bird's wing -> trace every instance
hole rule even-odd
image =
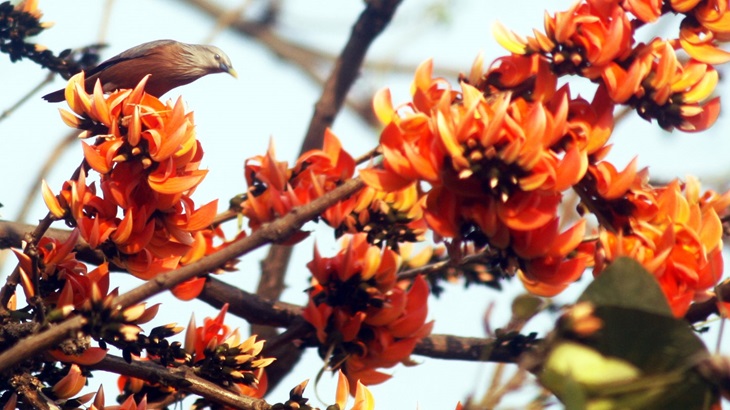
[[[92,69],[85,72],[87,79],[105,70],[106,69],[123,61],[131,60],[143,57],[149,54],[149,52],[157,47],[167,45],[165,44],[177,43],[173,40],[156,40],[136,46],[108,59]]]

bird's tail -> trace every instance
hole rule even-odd
[[[53,103],[61,102],[65,100],[65,89],[61,89],[45,95],[42,98],[47,101]]]

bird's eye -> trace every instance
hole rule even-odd
[[[219,54],[215,54],[214,58],[217,60],[220,60],[221,58]]]

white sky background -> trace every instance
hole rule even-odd
[[[167,99],[183,94],[189,108],[194,111],[198,135],[205,151],[203,164],[210,172],[193,197],[199,206],[219,197],[219,210],[225,210],[229,198],[244,191],[243,163],[246,158],[265,153],[270,138],[274,139],[279,160],[294,160],[322,88],[293,66],[276,57],[265,46],[226,30],[211,42],[226,51],[239,75],[238,81],[226,75],[212,75],[166,94]],[[415,66],[425,59],[433,58],[435,68],[468,72],[474,57],[484,51],[486,62],[506,54],[491,36],[491,25],[497,20],[524,36],[535,28],[542,29],[543,9],[552,12],[567,9],[571,1],[404,0],[389,28],[376,41],[367,56],[367,61]],[[613,139],[614,148],[609,158],[621,167],[638,154],[641,166],[650,166],[652,176],[666,180],[694,173],[707,183],[728,180],[728,119],[722,116],[713,129],[701,134],[666,133],[632,114],[616,128]],[[2,219],[14,219],[37,171],[57,141],[69,132],[56,110],[64,104],[48,104],[40,99],[41,93],[0,124],[0,198]],[[379,409],[451,409],[469,394],[484,392],[493,367],[481,364],[413,357],[424,364],[413,368],[395,367],[393,380],[372,388]],[[198,44],[211,34],[215,22],[182,3],[171,0],[127,0],[115,2],[106,32],[109,46],[102,54],[103,60],[142,42],[166,38]],[[333,55],[339,54],[363,5],[361,0],[284,1],[277,31],[284,37]],[[510,282],[502,293],[474,286],[464,293],[461,285],[448,286],[440,300],[431,300],[429,317],[437,320],[434,332],[483,338],[482,316],[486,307],[494,300],[493,329],[506,323],[512,296],[523,290],[517,280]],[[58,53],[65,48],[86,46],[97,41],[104,0],[40,0],[44,20],[56,23],[36,40]],[[45,77],[47,73],[29,60],[12,64],[4,54],[0,58],[0,111],[5,110]],[[350,153],[357,156],[374,147],[378,134],[345,108],[338,117],[333,129]],[[402,74],[367,71],[351,94],[360,98],[384,87],[390,87],[396,104],[407,101],[413,70]],[[312,257],[312,237],[296,247],[283,300],[303,304],[309,274],[304,265]],[[163,303],[155,325],[172,322],[185,325],[194,310],[198,321],[217,312],[202,302],[183,303],[165,294],[150,301]],[[267,399],[271,403],[287,400],[289,390],[304,379],[314,379],[322,364],[315,351],[309,351],[293,372]],[[262,252],[244,256],[237,272],[218,277],[249,291],[255,290]],[[73,146],[46,179],[56,192],[81,161],[80,143]],[[323,255],[332,256],[338,248],[325,229],[315,236]],[[108,398],[116,396],[115,378],[98,377],[89,380],[94,391],[104,379]],[[37,221],[47,213],[38,192],[27,222]],[[127,290],[138,282],[129,275],[113,274],[111,284]],[[332,404],[334,379],[324,378],[319,387],[320,395]],[[585,280],[557,299],[568,304],[585,284]],[[244,335],[249,331],[245,321],[228,315],[227,325],[240,326]],[[433,7],[444,7],[449,20],[440,22],[434,18]],[[546,319],[526,330],[544,331],[551,326]],[[59,78],[42,93],[61,88],[65,83]],[[239,5],[240,0],[217,0],[231,8]],[[308,397],[316,404],[313,384],[309,384]],[[593,88],[581,82],[588,100]],[[717,336],[707,338],[708,347],[713,350]],[[2,277],[13,268],[7,262],[2,271]],[[524,403],[534,391],[514,402]],[[723,81],[717,89],[728,89]]]

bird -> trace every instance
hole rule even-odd
[[[229,58],[220,48],[210,45],[188,44],[169,39],[147,42],[129,49],[101,63],[94,68],[86,72],[85,89],[91,94],[97,79],[101,81],[104,92],[112,92],[118,89],[133,89],[146,75],[151,74],[145,87],[146,93],[159,97],[172,89],[192,82],[208,74],[225,72],[237,79],[237,73],[233,68]],[[52,103],[65,101],[65,88],[45,95],[41,98]]]

